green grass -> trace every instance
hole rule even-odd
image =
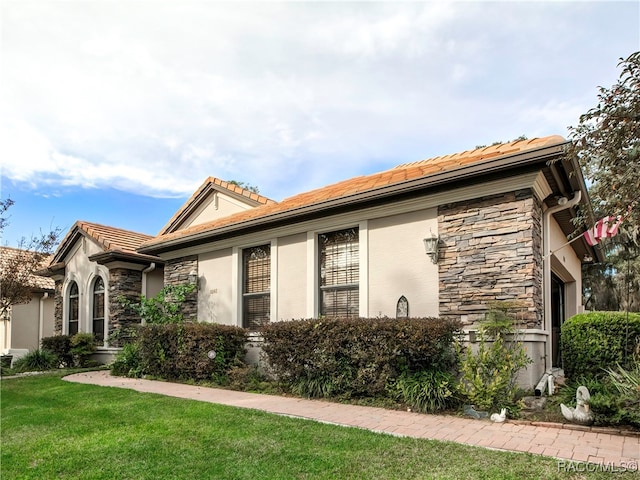
[[[557,460],[532,455],[500,452],[449,443],[396,437],[253,411],[126,390],[65,382],[56,374],[5,380],[1,381],[1,479],[217,479],[381,479],[438,478],[465,479],[611,478],[608,473],[592,474],[558,472]],[[625,474],[615,478],[632,478]]]

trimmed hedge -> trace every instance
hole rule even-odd
[[[627,314],[623,312],[592,312],[575,315],[563,323],[561,330],[561,351],[565,375],[569,378],[575,378],[582,375],[596,378],[606,376],[605,368],[615,368],[617,363],[626,368],[632,368],[634,353],[639,348],[640,340],[640,313],[629,313],[627,323]]]
[[[263,350],[273,371],[284,384],[288,384],[296,393],[311,397],[341,396],[346,397],[377,396],[385,393],[388,386],[404,372],[409,374],[426,370],[450,370],[456,363],[453,342],[460,325],[457,321],[433,318],[392,319],[386,318],[362,319],[313,319],[278,322],[266,325],[262,330],[264,341]]]
[[[140,327],[136,341],[141,359],[141,369],[144,374],[171,380],[209,380],[224,381],[230,368],[241,361],[245,352],[246,330],[241,328],[216,324],[198,323],[148,325]],[[216,355],[213,360],[208,357],[209,351],[215,351]]]
[[[70,367],[74,365],[73,355],[71,352],[72,345],[71,344],[71,336],[67,335],[55,335],[57,336],[44,337],[41,341],[41,348],[54,354],[57,356],[61,364],[67,367]]]

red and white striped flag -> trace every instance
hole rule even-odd
[[[604,238],[614,237],[617,233],[620,225],[623,220],[622,216],[612,217],[614,216],[609,216],[603,218],[597,222],[592,229],[586,231],[584,234],[585,239],[590,246],[597,244]]]

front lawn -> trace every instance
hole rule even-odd
[[[1,457],[2,479],[45,479],[54,478],[77,479],[254,479],[441,478],[537,479],[542,478],[611,478],[608,473],[592,474],[558,472],[557,460],[532,455],[500,452],[449,443],[396,437],[259,412],[120,389],[70,383],[62,381],[59,374],[1,380]]]

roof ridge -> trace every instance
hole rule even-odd
[[[518,146],[516,150],[523,151],[527,149],[566,141],[561,135],[553,135],[543,137],[536,137],[529,139],[519,139],[509,142],[498,143],[460,152],[452,153],[401,164],[391,168],[390,170],[400,169],[427,163],[435,163],[440,161],[449,160],[460,158],[483,156],[491,154],[498,155],[506,154],[513,150],[508,149]]]

